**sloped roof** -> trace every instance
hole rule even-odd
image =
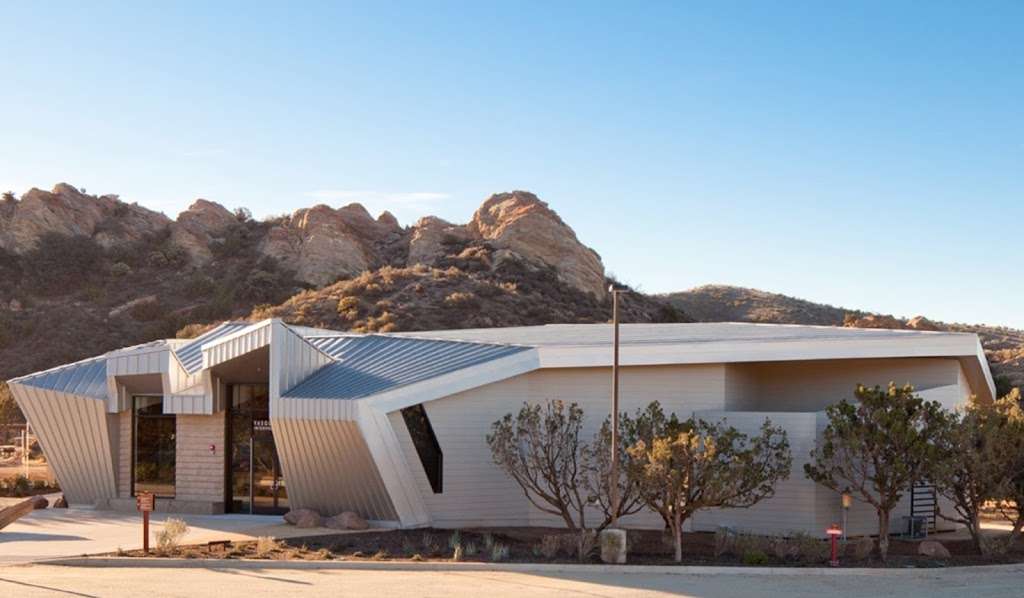
[[[194,374],[202,369],[202,345],[242,329],[251,325],[247,322],[226,322],[201,335],[182,346],[175,349],[174,353],[184,369],[190,374]]]
[[[103,355],[33,374],[14,379],[11,382],[44,389],[100,399],[105,399],[107,395],[106,355]]]
[[[521,352],[530,348],[521,346],[475,343],[430,339],[418,339],[381,335],[334,335],[306,337],[310,343],[337,361],[327,365],[286,393],[284,397],[353,399],[360,398],[429,379]]]

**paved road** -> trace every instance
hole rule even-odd
[[[484,596],[488,598],[554,596],[621,597],[693,596],[698,598],[773,596],[800,597],[841,596],[866,597],[886,596],[939,598],[968,596],[1005,598],[1020,595],[1024,567],[1001,569],[899,571],[866,575],[820,576],[805,575],[765,576],[746,575],[714,576],[579,574],[535,574],[500,572],[451,572],[343,570],[219,569],[78,568],[40,565],[0,566],[0,595],[22,598],[67,596],[87,598],[213,596],[219,598],[300,595],[305,596],[441,597],[452,598]]]

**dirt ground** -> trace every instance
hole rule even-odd
[[[275,560],[365,560],[410,561],[453,560],[456,544],[462,547],[461,560],[471,562],[511,562],[576,563],[574,538],[561,529],[515,528],[495,528],[454,531],[435,529],[373,531],[356,533],[303,536],[274,541],[216,542],[204,545],[183,546],[157,556],[224,559],[261,558]],[[917,555],[918,542],[893,538],[890,542],[890,558],[884,564],[875,556],[859,560],[853,557],[852,549],[840,552],[841,567],[936,567],[1017,563],[1024,562],[1024,547],[1005,555],[981,557],[968,539],[935,536],[951,553],[951,559],[928,558]],[[671,539],[660,532],[629,530],[629,563],[657,565],[673,564]],[[683,565],[746,566],[741,554],[727,553],[715,556],[715,533],[689,533],[684,535]],[[766,559],[758,565],[798,567],[821,566],[828,561],[828,546],[821,540],[815,556],[780,558],[770,550],[763,550]],[[140,550],[118,553],[122,556],[143,556]],[[599,562],[596,550],[583,562]]]

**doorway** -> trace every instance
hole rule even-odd
[[[230,440],[230,458],[227,464],[227,504],[229,512],[259,514],[280,514],[288,511],[287,492],[275,446],[269,415],[269,393],[267,384],[234,384],[229,387],[230,400],[227,416],[227,436]]]

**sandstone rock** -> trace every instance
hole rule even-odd
[[[863,560],[869,557],[874,550],[875,542],[871,537],[861,537],[848,542],[846,551],[847,555],[858,560]]]
[[[300,509],[296,510],[291,510],[283,516],[286,523],[293,525],[299,528],[311,528],[320,527],[322,523],[322,519],[319,513],[310,509]]]
[[[906,325],[901,321],[890,315],[877,315],[876,314],[859,317],[848,315],[844,320],[844,327],[877,329],[905,329]]]
[[[446,246],[453,242],[464,243],[470,239],[470,235],[465,226],[455,225],[444,220],[433,216],[429,216],[420,219],[413,227],[409,245],[408,265],[421,264],[430,265],[447,254]]]
[[[49,505],[49,500],[42,496],[35,496],[31,498],[32,504],[34,510],[39,510],[46,509]]]
[[[64,495],[59,496],[54,502],[52,506],[54,508],[68,508],[68,504]]]
[[[133,204],[122,203],[116,196],[108,195],[99,197],[86,194],[65,182],[57,185],[49,192],[34,188],[23,194],[18,202],[7,202],[0,214],[0,247],[16,253],[23,253],[33,248],[42,234],[53,233],[93,237],[102,245],[107,247],[139,239],[148,234],[155,233],[168,227],[171,221],[164,215]]]
[[[193,262],[202,263],[212,258],[210,247],[211,242],[230,226],[238,222],[237,217],[220,204],[203,199],[198,199],[185,211],[180,213],[172,228],[172,240],[186,250]]]
[[[281,224],[272,228],[261,245],[261,252],[277,259],[286,267],[294,270],[298,279],[309,284],[320,286],[330,283],[340,277],[355,275],[378,264],[379,260],[371,240],[384,233],[377,228],[377,224],[357,203],[339,210],[335,210],[325,205],[318,205],[311,208],[298,210]],[[375,230],[358,232],[352,228],[368,224]]]
[[[940,542],[933,540],[924,540],[919,544],[918,551],[919,555],[932,558],[945,559],[951,558],[951,555],[947,548]]]
[[[923,316],[916,316],[907,322],[907,327],[915,330],[930,331],[938,331],[942,329],[935,323]]]
[[[529,260],[537,261],[555,268],[560,279],[577,288],[600,298],[606,295],[603,263],[597,253],[580,243],[572,229],[546,204],[531,193],[520,191],[493,195],[477,210],[467,228],[471,235],[489,241],[498,249],[508,248]]]
[[[368,522],[355,512],[346,511],[324,520],[324,526],[332,529],[345,530],[364,530],[369,528]]]

